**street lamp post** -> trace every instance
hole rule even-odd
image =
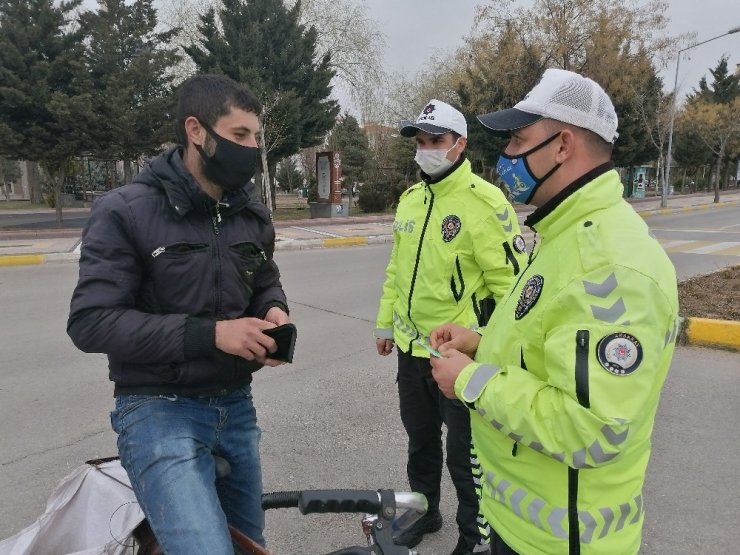
[[[730,34],[740,32],[740,26],[733,28],[722,34],[686,47],[678,51],[673,93],[668,143],[668,149],[666,161],[665,178],[665,182],[663,186],[661,198],[661,208],[667,207],[667,191],[670,186],[670,176],[672,160],[672,147],[677,98],[677,89],[679,72],[680,58],[682,52],[715,40]]]

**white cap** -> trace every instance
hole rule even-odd
[[[510,131],[526,127],[543,118],[547,118],[566,123],[592,131],[609,143],[616,141],[618,120],[614,107],[609,97],[602,87],[593,80],[569,71],[558,69],[547,69],[538,84],[526,95],[524,99],[511,108],[478,116],[479,121],[485,126],[494,131]]]
[[[467,138],[467,125],[464,117],[462,113],[447,103],[434,99],[432,99],[424,108],[418,117],[415,122],[405,122],[400,132],[402,136],[411,137],[415,136],[418,130],[437,135],[443,134],[452,131],[462,136]]]

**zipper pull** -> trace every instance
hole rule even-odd
[[[165,252],[165,247],[158,247],[158,248],[154,250],[151,254],[152,257],[155,258],[164,252]]]

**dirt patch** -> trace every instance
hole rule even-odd
[[[679,304],[679,312],[682,317],[698,317],[715,319],[740,321],[740,264],[707,275],[691,278],[678,284]]]

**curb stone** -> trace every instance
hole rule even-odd
[[[694,317],[682,318],[681,344],[711,347],[718,347],[736,351],[740,351],[740,322],[734,321],[712,319]]]

